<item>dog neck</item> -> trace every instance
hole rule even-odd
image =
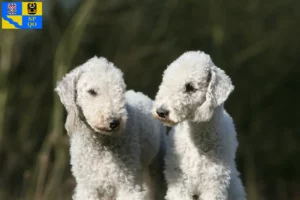
[[[188,132],[188,136],[190,139],[194,144],[196,146],[204,152],[208,152],[211,150],[215,149],[215,147],[219,142],[220,139],[219,134],[216,129],[217,125],[217,123],[220,123],[220,120],[223,114],[224,110],[223,106],[217,107],[211,119],[208,121],[199,122],[195,122],[190,120],[183,122],[180,128],[186,130],[184,131],[180,131],[185,133]]]
[[[211,126],[215,126],[214,125],[223,114],[224,110],[224,108],[223,104],[215,108],[214,112],[211,118],[207,121],[197,121],[187,120],[186,123],[188,126],[189,127],[193,129],[193,131],[195,131],[194,129],[197,129],[204,130],[211,127]]]

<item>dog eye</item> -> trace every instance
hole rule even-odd
[[[195,92],[196,90],[196,89],[191,83],[187,83],[185,86],[185,92],[190,93],[191,92]]]
[[[96,96],[97,94],[97,93],[94,89],[90,89],[89,91],[88,89],[88,93],[93,96]]]

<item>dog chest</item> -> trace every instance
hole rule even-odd
[[[176,171],[174,175],[181,178],[180,182],[184,183],[192,194],[200,194],[205,188],[206,183],[210,182],[210,177],[213,172],[218,166],[218,161],[217,156],[218,148],[217,141],[210,140],[209,138],[199,138],[202,140],[197,142],[195,138],[189,137],[188,134],[177,133],[175,132],[170,141],[170,148],[166,159],[168,168],[176,168],[180,169]]]
[[[73,174],[76,179],[77,183],[85,183],[100,186],[99,190],[112,190],[113,186],[118,185],[120,181],[126,180],[134,174],[136,169],[135,167],[130,166],[131,163],[134,164],[134,159],[130,157],[126,158],[126,150],[119,147],[116,149],[112,148],[108,148],[101,146],[92,146],[90,141],[87,145],[83,140],[71,142],[71,160],[72,170]]]

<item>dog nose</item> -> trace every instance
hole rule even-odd
[[[157,113],[159,117],[164,118],[166,118],[168,116],[169,112],[169,111],[163,108],[159,108],[156,110],[156,114]]]
[[[120,124],[120,120],[118,119],[114,119],[109,123],[109,127],[113,130],[117,128]]]

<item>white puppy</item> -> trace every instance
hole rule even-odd
[[[209,55],[199,51],[185,53],[176,60],[165,70],[162,83],[157,94],[155,104],[153,111],[154,116],[169,126],[174,126],[169,134],[167,154],[165,159],[166,165],[165,173],[168,185],[166,200],[190,200],[194,199],[205,200],[244,200],[246,195],[237,171],[235,161],[236,150],[238,145],[235,128],[232,119],[226,112],[224,108],[224,103],[234,88],[229,77],[220,69],[215,66]]]
[[[68,111],[67,121],[65,125],[70,137],[70,147],[72,171],[77,183],[73,199],[78,200],[147,200],[151,199],[156,200],[164,196],[163,179],[159,172],[162,172],[160,158],[163,158],[163,147],[165,131],[163,124],[154,119],[151,114],[152,102],[149,98],[141,93],[137,93],[133,91],[129,91],[125,93],[125,85],[122,72],[104,58],[100,58],[94,57],[72,71],[66,75],[58,85],[56,89],[61,101]]]

